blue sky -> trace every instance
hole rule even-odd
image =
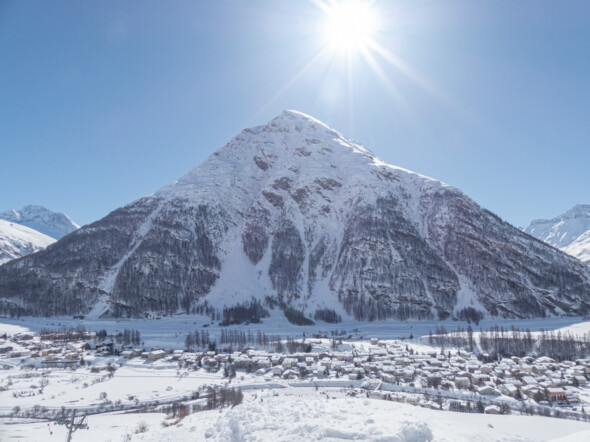
[[[318,118],[366,146],[385,161],[444,181],[457,187],[507,221],[522,227],[534,218],[555,216],[577,203],[590,203],[590,4],[586,1],[501,0],[395,1],[373,2],[381,21],[373,40],[404,65],[395,65],[377,53],[370,52],[381,74],[359,53],[326,53],[322,31],[326,15],[312,1],[52,1],[2,0],[0,8],[0,211],[36,203],[68,214],[80,224],[88,223],[182,176],[245,127],[266,123],[284,109],[296,109]]]

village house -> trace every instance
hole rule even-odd
[[[563,388],[559,388],[551,387],[553,388],[548,388],[545,390],[548,397],[551,402],[566,402],[566,393],[564,389]]]
[[[175,350],[173,353],[172,360],[177,361],[181,358],[184,352],[183,350]]]
[[[6,354],[12,351],[13,349],[13,347],[9,345],[1,345],[0,348],[0,354]]]
[[[23,358],[30,357],[31,355],[31,351],[27,349],[23,349],[19,350],[13,350],[8,353],[8,357],[13,358]]]
[[[536,394],[541,392],[541,389],[537,386],[533,385],[529,385],[522,388],[522,394],[532,399],[534,399],[534,398]]]
[[[432,373],[427,375],[427,386],[430,387],[436,387],[440,385],[442,381],[442,377],[441,375],[436,373]]]
[[[534,385],[534,386],[538,385],[538,383],[536,379],[531,376],[523,376],[522,379],[521,378],[523,384],[529,386]]]
[[[532,366],[532,373],[535,374],[543,374],[547,371],[547,367],[543,365],[536,364]]]
[[[148,355],[147,359],[150,361],[155,361],[163,358],[167,355],[166,354],[164,350],[153,350],[149,352]]]
[[[500,394],[499,391],[492,387],[488,385],[486,385],[479,387],[477,390],[479,394],[484,395],[498,395]]]
[[[495,415],[501,414],[501,411],[499,407],[495,405],[490,405],[484,408],[484,413],[487,414],[497,414]]]
[[[468,388],[470,385],[470,381],[468,377],[455,377],[454,382],[456,387],[459,388]]]
[[[80,354],[75,352],[69,352],[64,355],[64,359],[65,358],[71,361],[79,361],[80,359]]]
[[[490,379],[489,375],[481,373],[475,373],[471,375],[471,379],[473,383],[477,385],[482,384]]]
[[[576,391],[573,391],[568,389],[567,391],[566,389],[566,402],[571,405],[579,404],[580,400],[579,396]]]
[[[382,374],[381,376],[381,380],[384,382],[393,384],[396,383],[396,379],[395,376],[388,374]]]
[[[515,385],[511,384],[500,384],[498,388],[501,393],[502,394],[511,397],[516,397],[518,394],[518,389]]]

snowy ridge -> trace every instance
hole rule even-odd
[[[549,244],[560,249],[586,263],[590,263],[590,205],[577,205],[563,214],[550,220],[534,220],[524,231]]]
[[[590,270],[575,260],[534,239],[498,219],[453,186],[383,162],[366,149],[317,120],[296,111],[286,111],[265,125],[246,129],[179,180],[112,213],[96,223],[77,230],[45,253],[0,269],[0,308],[12,312],[14,298],[23,299],[27,314],[37,314],[40,296],[46,304],[43,314],[81,314],[124,316],[143,316],[152,312],[167,313],[194,312],[206,307],[221,309],[254,299],[300,310],[312,318],[317,310],[328,308],[344,317],[364,320],[446,317],[478,311],[486,315],[532,317],[590,312]]]
[[[0,219],[0,265],[9,261],[43,249],[56,241],[54,239],[27,227]]]
[[[0,213],[0,219],[2,219],[28,227],[41,233],[57,240],[81,227],[75,223],[65,214],[53,212],[41,206],[31,205],[27,205],[18,211],[13,209],[5,212]]]
[[[578,237],[567,246],[562,249],[562,250],[571,255],[577,258],[586,264],[590,264],[590,229]]]

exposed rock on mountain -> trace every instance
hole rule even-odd
[[[312,118],[294,111],[286,111],[266,125],[247,129],[174,184],[115,211],[99,221],[75,231],[49,249],[0,267],[0,298],[4,312],[43,315],[78,314],[141,315],[150,311],[170,313],[245,305],[253,299],[311,316],[318,310],[364,320],[392,318],[464,316],[477,313],[521,317],[586,313],[590,305],[590,270],[580,262],[500,220],[452,186],[382,162],[368,150]]]

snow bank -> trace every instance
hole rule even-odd
[[[346,397],[337,391],[319,392],[288,389],[280,392],[265,392],[247,396],[243,404],[232,409],[194,414],[182,421],[182,426],[162,428],[135,437],[131,440],[154,441],[201,440],[212,441],[312,441],[359,440],[409,442],[436,441],[501,441],[551,440],[564,437],[560,440],[582,440],[590,434],[590,425],[585,423],[539,417],[497,416],[434,411],[388,401]]]

